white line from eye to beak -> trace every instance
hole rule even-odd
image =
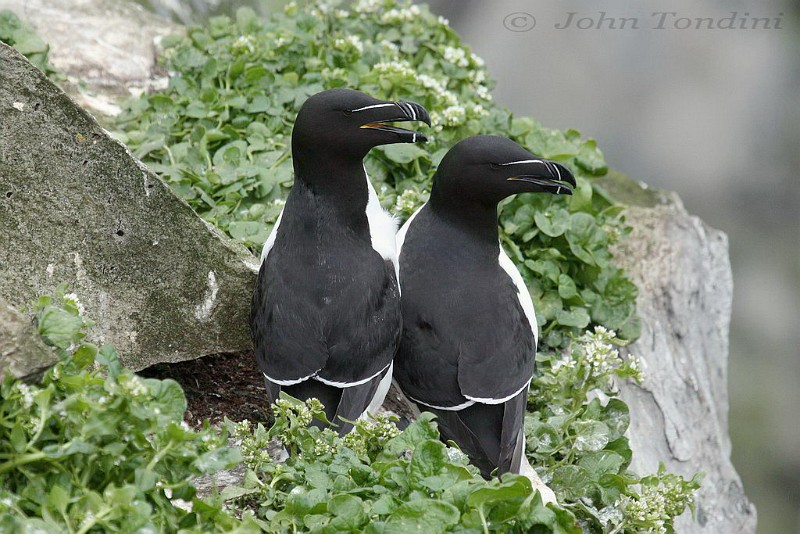
[[[356,112],[371,109],[394,106],[396,104],[392,103],[384,103],[382,104],[376,104],[362,107],[357,109],[351,110],[351,112]]]
[[[532,159],[528,160],[523,160],[504,163],[498,165],[505,166],[519,164],[532,163],[536,163],[547,165],[545,161],[537,159]]]

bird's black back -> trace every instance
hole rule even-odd
[[[468,397],[498,399],[512,395],[528,384],[533,372],[536,343],[531,327],[519,303],[516,286],[497,261],[500,253],[495,221],[491,233],[481,236],[435,213],[428,204],[415,217],[407,232],[400,255],[400,274],[403,296],[403,333],[395,364],[395,378],[409,396],[430,406],[451,407],[468,402]]]
[[[296,380],[314,375],[329,382],[348,384],[376,375],[391,363],[399,337],[401,316],[398,286],[392,263],[382,258],[372,247],[365,209],[367,201],[366,180],[363,176],[364,189],[354,191],[352,201],[334,200],[311,190],[300,180],[296,180],[286,203],[274,244],[261,267],[253,300],[251,323],[255,352],[262,371],[271,378],[283,381]]]

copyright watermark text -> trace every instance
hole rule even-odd
[[[612,15],[605,11],[589,12],[570,11],[559,17],[544,24],[558,30],[640,30],[644,29],[657,30],[782,30],[784,13],[766,16],[762,15],[753,15],[749,12],[730,11],[724,16],[690,16],[674,11],[655,11],[646,16],[624,16]],[[536,27],[537,19],[529,12],[513,12],[503,18],[503,26],[512,32],[528,32]]]

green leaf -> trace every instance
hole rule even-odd
[[[431,439],[437,439],[439,435],[434,423],[431,421],[436,417],[429,412],[422,412],[418,418],[407,427],[402,433],[388,441],[384,447],[382,452],[378,455],[378,460],[383,461],[390,461],[396,459],[407,451],[413,451],[418,444]]]
[[[609,441],[610,432],[607,426],[603,423],[599,421],[576,421],[571,425],[576,433],[575,442],[575,448],[580,451],[598,451],[604,448]]]
[[[537,451],[545,454],[549,454],[555,452],[561,447],[561,435],[554,427],[548,424],[540,424],[534,428],[532,433],[533,441],[532,446],[534,446]]]
[[[574,307],[567,310],[559,310],[556,316],[556,320],[560,325],[580,328],[584,328],[588,326],[591,320],[591,319],[588,313],[584,308],[578,307]]]
[[[624,458],[618,454],[611,451],[601,450],[596,452],[592,452],[584,455],[578,460],[578,465],[584,468],[590,473],[593,478],[598,479],[603,475],[608,474],[618,474],[625,462]]]
[[[199,472],[206,474],[215,473],[221,470],[230,468],[240,463],[243,459],[241,453],[238,449],[229,447],[221,447],[216,449],[206,452],[201,455],[194,461],[194,465]]]
[[[601,410],[599,419],[609,428],[609,440],[615,440],[624,435],[628,428],[630,423],[630,416],[629,409],[626,403],[620,399],[613,398],[608,401],[606,406]]]
[[[393,144],[382,147],[383,152],[389,160],[399,164],[407,164],[417,159],[422,158],[430,159],[429,158],[428,152],[415,145],[407,143],[400,144]]]
[[[490,521],[499,525],[514,519],[519,513],[519,509],[532,492],[530,480],[522,476],[506,477],[499,486],[480,488],[471,493],[467,499],[467,504],[480,510],[482,515]]]
[[[171,379],[157,380],[159,379],[144,379],[144,382],[150,391],[154,403],[153,408],[157,407],[162,415],[174,421],[181,421],[186,410],[187,406],[186,398],[182,389],[178,383]]]
[[[220,499],[223,501],[228,501],[232,500],[237,499],[244,496],[253,494],[258,492],[260,488],[246,488],[234,485],[229,485],[222,489],[220,493]]]
[[[572,299],[578,296],[577,287],[574,280],[565,274],[560,274],[558,277],[558,290],[559,296],[563,299]]]
[[[571,224],[570,215],[566,210],[559,208],[552,207],[544,212],[535,212],[534,219],[537,226],[543,233],[551,237],[558,237],[565,233]]]
[[[27,444],[27,437],[21,422],[16,422],[13,426],[9,438],[10,444],[15,452],[20,453],[25,451]]]
[[[112,378],[117,378],[122,370],[121,364],[120,364],[116,350],[113,346],[108,345],[104,345],[99,351],[96,356],[97,362],[107,367],[109,374]]]
[[[365,524],[370,520],[364,510],[364,505],[361,499],[355,496],[345,494],[333,497],[328,503],[328,511],[335,516],[330,525],[338,531],[348,531],[355,532],[360,531]]]
[[[14,43],[14,47],[22,54],[27,56],[27,55],[39,53],[47,53],[49,49],[46,43],[37,35],[29,31],[21,29],[14,33],[13,37]]]
[[[441,441],[434,439],[429,439],[417,445],[413,452],[410,467],[410,471],[412,478],[418,481],[431,476],[439,474],[447,460],[446,446]]]
[[[419,499],[403,504],[394,511],[387,521],[384,530],[384,534],[407,534],[411,532],[422,532],[429,533],[445,531],[458,523],[460,516],[459,510],[451,504],[431,499]]]
[[[66,511],[70,501],[70,494],[60,485],[53,485],[48,493],[46,501],[47,506],[59,512],[62,516],[66,516]]]
[[[560,500],[574,501],[590,493],[593,480],[587,469],[574,465],[563,465],[556,468],[553,472],[553,476],[551,486],[556,492]]]
[[[576,177],[577,186],[570,197],[569,202],[569,207],[572,212],[583,211],[591,211],[593,190],[591,184],[588,180],[581,177]]]
[[[39,333],[47,343],[61,349],[66,349],[80,338],[80,332],[84,325],[83,320],[78,316],[69,313],[59,308],[52,306],[47,306],[37,314],[37,320]]]
[[[334,505],[332,500],[330,505],[328,501],[330,497],[327,491],[317,488],[310,490],[301,486],[296,486],[289,494],[286,499],[285,509],[287,513],[299,519],[310,514],[320,514],[329,510],[333,512],[330,507]]]
[[[590,139],[585,141],[581,145],[575,160],[576,165],[590,174],[597,176],[605,175],[608,170],[602,153],[598,148],[595,140]]]

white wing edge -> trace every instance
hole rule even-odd
[[[538,347],[538,326],[532,301],[528,290],[521,275],[512,261],[499,244],[499,264],[509,276],[517,289],[517,295],[519,303],[531,327],[537,345]]]
[[[264,244],[261,255],[261,263],[263,263],[267,257],[270,251],[274,244],[281,221],[283,213],[282,209],[270,234]]]

